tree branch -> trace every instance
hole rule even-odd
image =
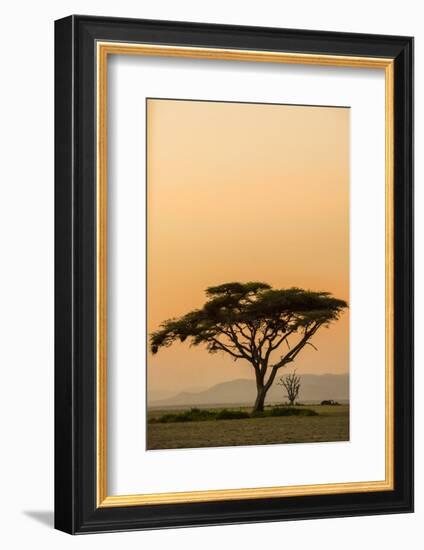
[[[319,349],[310,342],[306,342],[306,345],[309,345],[314,348],[317,352],[318,350]]]
[[[252,362],[253,356],[248,354],[250,350],[243,345],[238,339],[236,334],[233,328],[230,324],[229,326],[229,332],[230,333],[222,331],[228,336],[235,345],[244,358],[251,362]]]
[[[229,347],[223,344],[219,340],[215,338],[211,338],[211,339],[214,343],[214,345],[218,347],[221,350],[228,353],[235,358],[238,358],[242,359],[246,358],[242,355],[234,353]]]
[[[299,341],[297,345],[292,348],[285,356],[281,357],[280,361],[279,361],[271,367],[277,370],[281,367],[288,363],[293,361],[294,359],[301,350],[308,342],[308,341],[315,333],[322,324],[318,322],[315,322],[310,330],[305,329],[304,337]]]

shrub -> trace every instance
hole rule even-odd
[[[274,417],[277,416],[317,416],[318,414],[317,412],[311,409],[306,408],[298,409],[291,407],[282,407],[278,408],[273,408],[265,415]]]
[[[246,411],[228,409],[216,410],[212,410],[193,408],[187,411],[165,414],[159,417],[154,417],[149,419],[149,423],[164,423],[185,422],[215,420],[230,420],[267,417],[290,416],[314,416],[319,415],[314,410],[302,407],[300,410],[291,406],[284,407],[280,406],[276,406],[259,413],[250,413]]]
[[[249,418],[250,414],[248,412],[244,411],[240,411],[224,409],[217,413],[216,418],[218,420],[225,420],[240,419]]]
[[[204,409],[192,408],[191,410],[178,413],[168,413],[163,415],[158,418],[154,418],[150,419],[149,423],[160,423],[183,422],[198,421],[207,420],[211,420],[216,418],[216,412]]]

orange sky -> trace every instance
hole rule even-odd
[[[204,304],[206,287],[232,281],[260,280],[279,288],[294,286],[332,292],[336,297],[349,300],[349,108],[335,108],[149,99],[147,105],[148,284],[148,332],[155,331],[163,320],[184,314]],[[186,344],[175,343],[171,348],[160,350],[156,356],[148,355],[148,378],[151,397],[161,397],[163,392],[175,393],[187,389],[205,388],[226,380],[253,377],[253,370],[246,361],[234,362],[224,354],[209,355],[203,348],[191,348]],[[348,312],[337,323],[317,334],[313,340],[318,352],[307,346],[298,357],[295,366],[299,373],[340,373],[348,371]]]

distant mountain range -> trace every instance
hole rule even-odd
[[[159,407],[210,405],[250,404],[254,401],[256,393],[255,381],[247,379],[237,379],[231,381],[220,383],[202,391],[181,392],[165,399],[149,400],[149,407],[161,408]],[[326,400],[331,399],[341,401],[349,401],[349,374],[326,374],[320,375],[306,374],[301,376],[301,387],[298,402],[306,402]],[[284,388],[274,383],[267,395],[267,403],[278,403],[286,401]]]

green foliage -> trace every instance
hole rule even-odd
[[[249,414],[247,411],[230,409],[212,410],[193,408],[191,410],[173,413],[168,413],[158,417],[154,417],[149,420],[149,423],[166,423],[220,420],[230,420],[245,419],[263,417],[294,416],[317,416],[318,414],[314,410],[305,408],[299,409],[291,407],[273,407],[262,412]]]
[[[216,420],[227,420],[240,419],[249,418],[250,414],[246,411],[240,411],[234,410],[224,409],[220,411],[219,411],[216,416]]]
[[[204,409],[193,408],[188,411],[184,411],[177,413],[168,413],[158,418],[153,418],[148,421],[151,423],[161,423],[184,422],[214,420],[216,416],[215,411],[211,411]]]
[[[276,407],[266,411],[266,415],[271,417],[286,416],[318,416],[317,412],[311,409],[305,408],[298,409],[293,407]]]
[[[315,410],[301,407],[303,408],[298,409],[291,406],[274,406],[269,408],[266,408],[262,411],[256,412],[252,412],[251,417],[270,417],[303,416],[318,416],[318,414]]]

